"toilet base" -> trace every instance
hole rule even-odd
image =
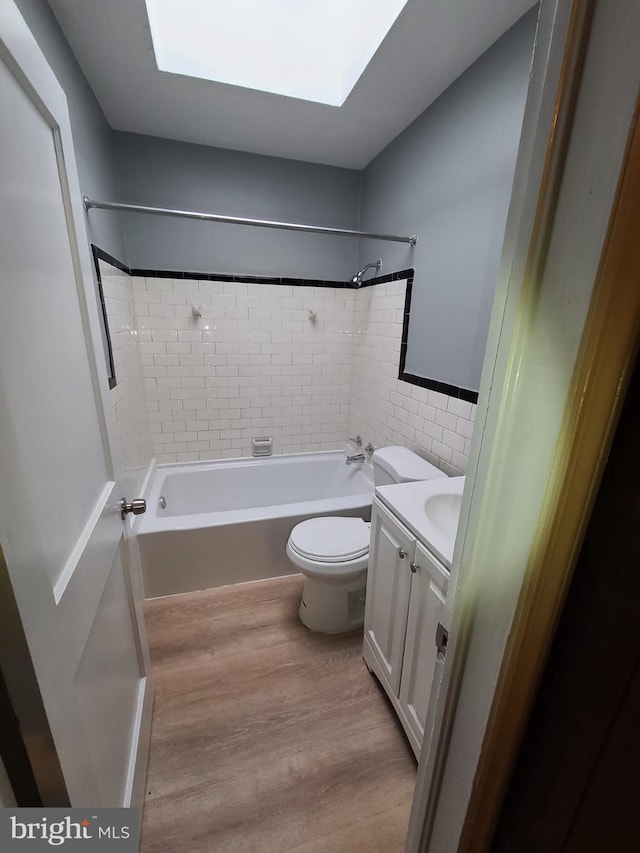
[[[341,633],[352,630],[363,625],[366,582],[366,569],[357,578],[343,584],[320,582],[306,575],[299,610],[299,617],[302,623],[312,631],[329,634]]]

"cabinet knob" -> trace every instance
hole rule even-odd
[[[415,562],[411,562],[410,564],[410,568],[413,573],[415,573],[417,572],[418,566]]]
[[[406,552],[401,548],[399,548],[398,553],[398,557],[399,555],[400,559],[404,559],[406,556]]]

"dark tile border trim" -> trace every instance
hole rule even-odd
[[[413,276],[414,270],[408,269],[368,279],[358,286],[349,281],[309,279],[290,277],[269,277],[188,271],[164,270],[137,268],[130,268],[103,250],[91,245],[94,255],[132,276],[155,278],[163,278],[205,280],[226,282],[272,284],[357,289],[391,281],[402,280]]]
[[[350,286],[359,289],[383,283],[394,281],[407,279],[409,289],[409,281],[413,282],[414,272],[414,268],[409,268],[404,270],[370,278],[362,282],[359,288],[349,282]],[[405,302],[405,312],[407,307]]]
[[[401,372],[398,378],[408,383],[432,390],[476,404],[478,399],[478,392],[452,385],[428,378],[415,375],[404,372]]]
[[[107,253],[96,246],[92,244],[91,247],[98,286],[99,306],[103,329],[104,339],[106,346],[106,357],[109,389],[112,390],[117,384],[114,361],[112,344],[105,302],[102,282],[99,263],[100,259],[124,272],[129,274],[129,268]]]
[[[473,403],[477,403],[478,392],[406,372],[405,367],[409,327],[411,296],[415,269],[411,268],[367,279],[358,287],[350,281],[321,280],[285,277],[267,277],[186,271],[154,270],[128,267],[104,251],[92,245],[98,280],[111,363],[113,368],[111,345],[97,260],[102,260],[133,276],[218,281],[226,282],[249,283],[359,289],[393,281],[407,280],[398,378],[405,382],[452,396]]]
[[[124,272],[131,275],[131,269],[119,260],[102,249],[91,243],[92,253],[96,264],[98,260],[102,260]]]
[[[206,280],[227,282],[269,284],[342,288],[349,288],[353,286],[351,282],[283,277],[265,277],[246,275],[238,275],[184,271],[154,270],[134,268],[127,270],[134,276],[181,279]]]
[[[405,298],[398,379],[402,381],[464,400],[473,404],[477,403],[479,392],[446,383],[433,379],[412,374],[405,371],[410,315],[410,309],[414,270],[407,270],[395,275],[399,278],[407,278]],[[378,282],[372,280],[372,284]]]

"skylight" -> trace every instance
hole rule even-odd
[[[343,104],[408,0],[146,0],[153,44],[158,70],[336,106]]]

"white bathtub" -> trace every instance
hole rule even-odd
[[[373,484],[371,463],[346,465],[343,451],[330,451],[255,459],[240,459],[198,463],[158,465],[150,491],[147,511],[139,528],[138,541],[147,598],[277,576],[294,572],[284,550],[291,529],[301,520],[318,515],[346,515],[370,518]],[[160,506],[161,496],[165,499],[166,508]]]

